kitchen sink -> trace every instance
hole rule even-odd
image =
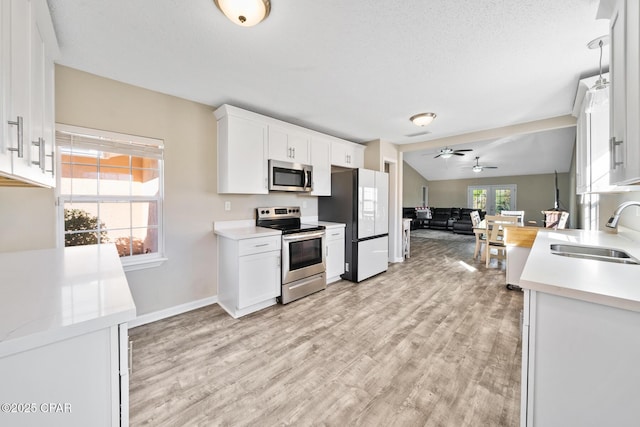
[[[602,261],[629,264],[640,264],[640,261],[630,255],[626,252],[621,250],[611,248],[584,246],[561,244],[551,244],[550,249],[552,254],[570,257],[579,258],[598,260]]]

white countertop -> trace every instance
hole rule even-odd
[[[0,253],[0,358],[51,343],[130,321],[136,317],[136,310],[122,266],[114,244],[106,244],[31,251]]]
[[[260,227],[255,226],[255,220],[240,220],[236,221],[220,221],[214,223],[214,234],[234,240],[239,240],[260,237],[273,236],[277,236],[281,235],[281,231],[268,228]],[[318,221],[316,217],[304,217],[300,219],[303,224],[316,225],[323,225],[328,229],[344,227],[347,225],[343,223],[339,223],[322,221]]]
[[[260,237],[275,236],[279,236],[282,234],[280,230],[276,230],[262,227],[258,227],[254,225],[255,226],[250,226],[231,228],[220,228],[214,230],[215,234],[224,237],[234,240],[239,240]]]
[[[550,244],[556,243],[613,248],[625,251],[640,261],[640,240],[636,232],[623,232],[616,234],[599,231],[569,230],[541,230],[537,235],[520,279],[520,287],[624,309],[640,312],[640,265],[625,264],[555,255],[550,252]]]

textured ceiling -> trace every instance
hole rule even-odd
[[[540,174],[558,172],[568,172],[572,157],[576,131],[575,127],[569,127],[560,129],[545,131],[490,140],[457,145],[451,148],[458,149],[473,149],[462,156],[453,156],[447,159],[434,158],[440,151],[436,148],[422,151],[408,152],[404,154],[404,160],[428,180],[458,179]],[[480,165],[497,167],[497,169],[486,169],[478,173],[472,171],[477,155]]]
[[[57,63],[120,81],[214,106],[228,103],[357,142],[380,139],[394,143],[405,144],[569,114],[571,110],[579,78],[597,72],[598,53],[585,47],[589,41],[607,32],[608,21],[595,21],[598,0],[427,0],[272,0],[271,16],[255,27],[243,28],[228,21],[210,0],[48,0],[62,53]],[[425,133],[407,120],[412,114],[431,110],[439,115]],[[608,62],[608,48],[605,52],[605,66]]]

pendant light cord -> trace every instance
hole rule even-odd
[[[600,80],[602,80],[602,64],[603,46],[603,42],[601,39],[599,42],[600,53],[600,57],[599,62]]]

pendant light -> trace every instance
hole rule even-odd
[[[258,24],[268,16],[270,11],[270,0],[214,0],[216,5],[231,21],[240,26],[249,27]]]
[[[594,84],[588,91],[586,95],[586,107],[585,112],[589,113],[603,109],[608,108],[609,96],[609,81],[602,76],[602,65],[603,47],[609,44],[609,35],[605,35],[595,39],[588,43],[587,47],[590,49],[600,49],[599,70],[599,77]]]

